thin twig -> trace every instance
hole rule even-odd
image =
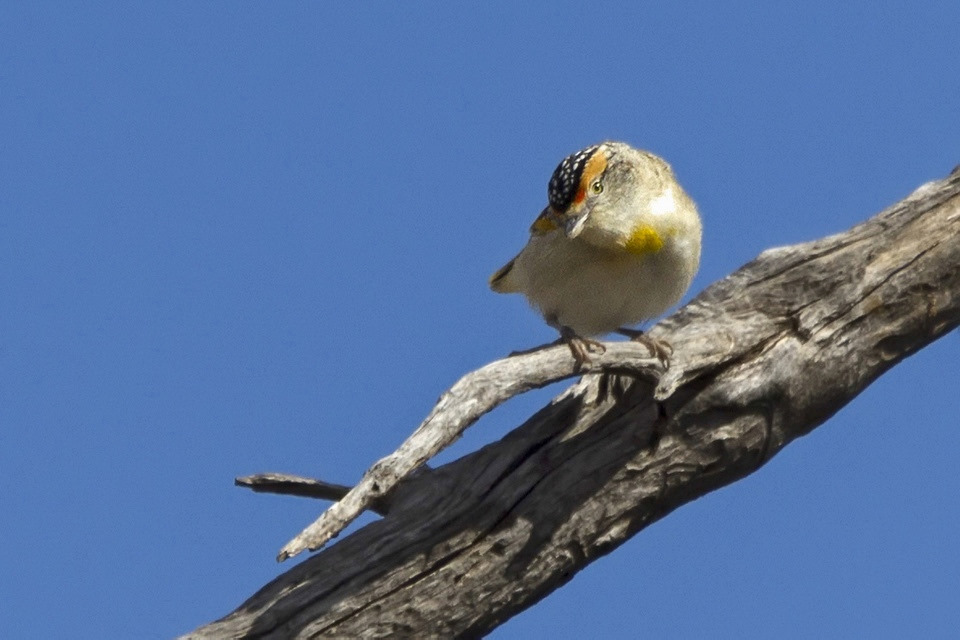
[[[235,485],[248,488],[255,492],[270,493],[334,501],[340,500],[350,491],[351,487],[296,475],[270,472],[235,478]],[[384,517],[389,512],[390,502],[388,498],[373,501],[368,509]]]
[[[459,438],[465,430],[483,415],[514,396],[573,376],[591,373],[613,373],[628,374],[656,383],[664,372],[663,366],[643,345],[627,342],[605,343],[606,351],[578,367],[566,345],[559,345],[511,356],[491,363],[464,376],[445,393],[425,420],[395,452],[381,459],[365,472],[360,482],[309,526],[283,547],[277,558],[279,562],[307,550],[317,550],[333,538],[365,510],[388,494],[402,479]],[[665,394],[659,390],[658,399]]]

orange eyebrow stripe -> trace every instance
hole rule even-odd
[[[605,153],[598,151],[592,155],[586,164],[581,175],[580,187],[577,194],[577,202],[581,201],[585,195],[586,189],[588,185],[604,172],[607,166],[607,158]]]
[[[574,199],[574,202],[580,204],[585,198],[586,192],[582,185],[578,190]]]

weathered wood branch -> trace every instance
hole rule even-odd
[[[577,363],[565,344],[535,350],[496,361],[466,375],[441,396],[437,404],[425,420],[395,452],[377,462],[363,476],[360,482],[346,493],[318,519],[283,547],[277,559],[282,561],[305,550],[316,550],[338,534],[364,511],[387,496],[397,484],[432,457],[457,440],[467,428],[484,415],[512,397],[533,389],[580,374],[595,372],[623,373],[654,382],[658,381],[664,369],[642,344],[608,344],[606,351],[585,363]]]
[[[389,514],[279,576],[227,617],[192,632],[194,638],[413,636],[480,636],[571,579],[577,571],[679,506],[753,472],[794,439],[816,428],[895,363],[960,325],[960,171],[944,180],[924,185],[904,201],[847,232],[802,245],[769,250],[654,327],[651,333],[674,344],[672,394],[662,401],[654,400],[650,381],[617,374],[587,375],[506,437],[454,462],[407,478],[391,493]]]

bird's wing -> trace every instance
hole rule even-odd
[[[550,212],[550,208],[548,207],[541,212],[532,224],[530,228],[530,233],[533,235],[542,235],[558,229],[559,228]]]

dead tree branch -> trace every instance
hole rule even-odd
[[[570,580],[577,571],[677,507],[753,472],[789,443],[820,425],[890,367],[960,325],[960,171],[946,179],[925,185],[903,201],[846,232],[806,244],[769,250],[708,290],[650,331],[675,346],[671,366],[656,399],[649,376],[650,360],[625,365],[617,359],[646,353],[615,347],[595,365],[605,373],[589,374],[504,438],[450,464],[408,476],[390,492],[376,487],[350,509],[383,508],[376,500],[388,498],[387,515],[276,578],[228,616],[188,635],[193,638],[436,636],[476,636],[484,634]],[[442,438],[400,449],[383,468],[391,482],[399,480],[444,444]],[[454,439],[478,416],[511,394],[485,408],[473,402],[444,434]],[[490,390],[527,385],[499,370],[486,380]],[[309,548],[336,534],[336,525],[317,537],[305,536],[301,548]],[[466,396],[476,379],[458,382]]]
[[[395,452],[377,462],[365,473],[360,482],[333,505],[316,521],[287,544],[280,552],[278,560],[282,561],[305,550],[316,550],[334,537],[373,503],[383,499],[406,476],[459,438],[465,430],[483,415],[514,396],[578,374],[597,372],[621,373],[657,382],[664,368],[643,346],[633,343],[608,344],[605,352],[578,366],[567,347],[560,345],[516,355],[494,362],[466,375],[441,397],[429,416]]]

